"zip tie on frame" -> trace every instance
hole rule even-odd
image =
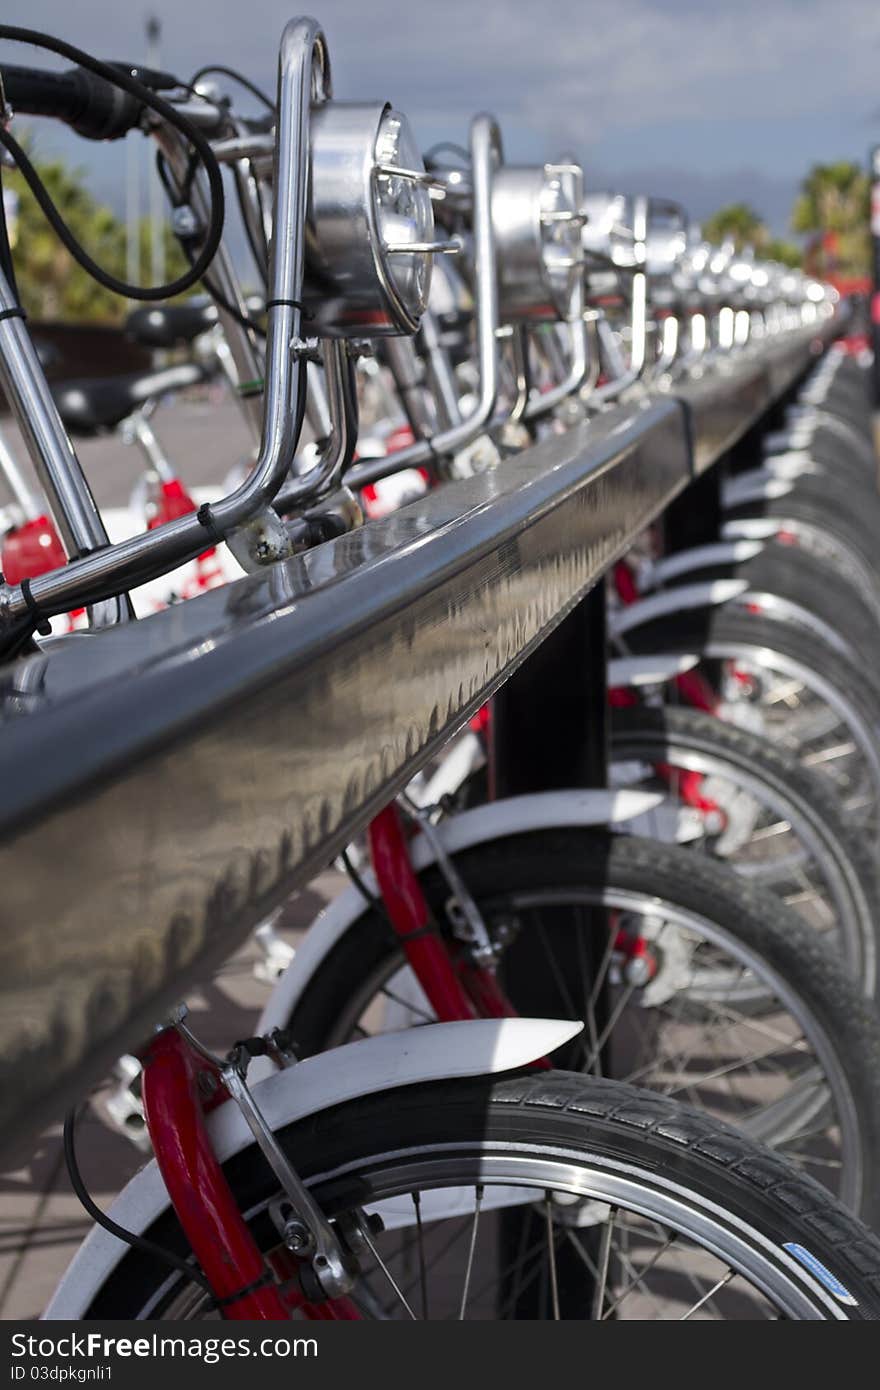
[[[238,394],[241,398],[245,399],[262,394],[264,390],[264,378],[257,378],[239,384],[236,389]]]
[[[434,923],[430,922],[414,930],[399,934],[395,933],[394,940],[398,943],[402,941],[406,942],[430,936],[441,938],[441,933],[439,927]]]
[[[81,547],[75,554],[71,555],[70,559],[84,559],[91,555],[111,548],[110,543],[102,543],[102,545]]]
[[[199,508],[195,515],[199,524],[205,529],[214,546],[220,546],[224,541],[224,536],[217,527],[210,504],[205,502]]]
[[[0,311],[0,322],[10,318],[17,317],[23,320],[27,320],[27,315],[24,309],[20,306],[16,306]]]
[[[294,299],[277,298],[266,300],[265,307],[267,311],[272,307],[281,306],[293,307],[299,310],[303,318],[310,320],[314,319],[314,314],[308,311],[305,306],[301,301]]]
[[[266,1286],[275,1283],[274,1276],[269,1268],[265,1268],[263,1274],[249,1284],[230,1294],[222,1296],[214,1296],[211,1301],[213,1306],[219,1309],[235,1303]]]
[[[51,635],[52,629],[48,618],[41,614],[37,604],[31,592],[31,583],[29,578],[23,578],[19,586],[28,612],[34,624],[35,629],[40,635],[45,636]]]

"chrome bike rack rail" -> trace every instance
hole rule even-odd
[[[548,439],[486,474],[447,485],[395,514],[303,555],[139,622],[76,637],[0,671],[0,1116],[4,1135],[23,1141],[86,1091],[187,988],[221,962],[266,912],[323,866],[560,623],[644,526],[722,455],[804,374],[823,344],[812,327],[707,369],[701,380],[615,408],[564,435]]]

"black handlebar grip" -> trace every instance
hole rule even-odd
[[[13,110],[23,114],[54,117],[68,123],[80,136],[95,140],[110,140],[119,138],[138,125],[143,107],[137,99],[104,79],[81,68],[75,68],[59,73],[7,65],[0,67],[6,99]]]

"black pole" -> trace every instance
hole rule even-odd
[[[873,402],[875,409],[880,408],[880,146],[876,146],[872,149],[870,158],[871,200],[870,226],[872,253],[872,291],[870,307],[870,331],[873,354],[872,381]]]
[[[606,786],[607,776],[607,705],[605,598],[603,581],[588,594],[497,693],[492,706],[490,765],[490,784],[492,799],[549,790]]]
[[[608,743],[605,581],[587,595],[502,687],[493,700],[490,747],[490,787],[493,798],[569,788],[604,787],[607,783]],[[550,970],[538,932],[522,933],[504,962],[504,980],[521,1013],[538,1017],[564,1014],[557,979],[579,979],[586,959],[594,969],[608,926],[602,910],[582,915],[585,938],[579,943],[569,923],[555,923],[551,914],[543,923],[543,931],[552,935],[555,970]],[[499,1299],[520,1319],[553,1317],[547,1273],[532,1262],[530,1279],[521,1288],[519,1266],[524,1251],[542,1248],[546,1220],[540,1209],[505,1212],[499,1221],[499,1254],[502,1268],[516,1271],[502,1282]],[[554,1255],[560,1314],[565,1319],[584,1319],[591,1304],[593,1284],[580,1255],[564,1240]],[[577,1233],[594,1262],[599,1253],[592,1230]],[[554,1056],[556,1066],[579,1066],[576,1047],[568,1056],[564,1050]],[[603,1026],[605,999],[595,1001],[599,1027]]]

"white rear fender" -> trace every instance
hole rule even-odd
[[[696,654],[661,654],[642,654],[632,657],[622,657],[609,660],[607,668],[607,685],[612,689],[651,686],[666,683],[694,668],[700,659]]]
[[[552,1052],[581,1031],[582,1023],[536,1019],[504,1019],[447,1023],[372,1037],[314,1056],[285,1071],[275,1071],[253,1086],[253,1094],[268,1125],[276,1132],[293,1122],[364,1095],[407,1085],[499,1073],[520,1067]],[[81,1245],[44,1314],[45,1319],[81,1320],[126,1253],[129,1247],[98,1226]],[[112,1205],[109,1215],[127,1231],[142,1235],[169,1208],[168,1196],[155,1161],[151,1161],[129,1182]],[[215,1153],[223,1163],[255,1143],[239,1107],[229,1101],[211,1114],[207,1122]]]
[[[774,477],[786,481],[792,481],[808,474],[816,474],[823,471],[815,461],[804,451],[791,450],[780,453],[766,455],[764,462],[764,470]]]
[[[660,806],[665,797],[654,792],[581,790],[535,794],[505,799],[469,810],[441,822],[435,829],[447,854],[453,854],[497,839],[539,829],[626,825]],[[364,913],[364,898],[355,887],[343,891],[315,920],[271,996],[256,1028],[261,1034],[286,1025],[293,1010],[322,962]],[[424,835],[417,836],[409,846],[413,866],[418,873],[432,865],[437,857]],[[363,869],[362,878],[369,891],[379,893],[372,870]],[[263,1059],[255,1059],[254,1067],[272,1065]]]
[[[777,476],[767,469],[755,469],[721,481],[721,507],[729,509],[754,502],[777,499],[787,496],[793,489],[793,482]]]
[[[721,530],[722,539],[751,539],[764,541],[776,538],[790,523],[774,518],[748,517],[725,521],[722,525]]]
[[[661,591],[639,600],[609,615],[609,632],[612,637],[622,635],[642,625],[687,609],[711,607],[727,603],[743,594],[748,588],[747,581],[739,579],[721,579],[682,585],[667,591]]]
[[[698,546],[667,556],[648,567],[640,577],[640,586],[643,592],[655,589],[682,575],[721,565],[732,565],[744,563],[759,554],[763,548],[759,541],[738,540]]]

